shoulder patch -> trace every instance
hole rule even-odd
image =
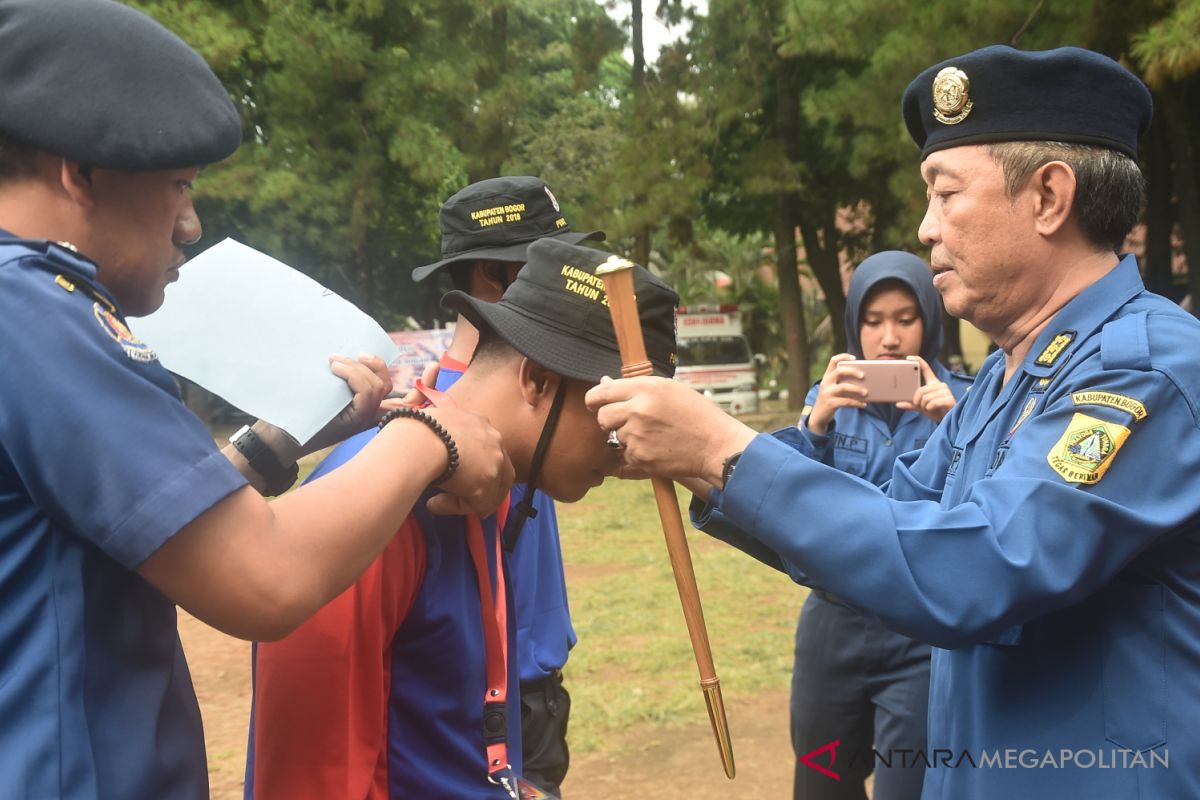
[[[1035,365],[1047,367],[1052,366],[1060,356],[1073,341],[1077,335],[1075,331],[1069,330],[1058,333],[1044,349],[1035,361]]]
[[[123,322],[120,318],[108,309],[102,306],[100,302],[94,302],[93,307],[93,312],[102,329],[122,347],[129,358],[141,362],[150,362],[157,359],[157,355],[150,347],[135,336]]]
[[[1076,412],[1062,435],[1047,454],[1047,461],[1051,468],[1070,483],[1095,484],[1099,482],[1130,434],[1129,428]]]
[[[1074,405],[1095,405],[1111,407],[1126,412],[1133,416],[1135,421],[1141,421],[1147,417],[1148,413],[1143,403],[1133,398],[1121,394],[1095,390],[1084,390],[1086,391],[1073,392],[1071,396]]]

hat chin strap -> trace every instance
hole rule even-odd
[[[544,458],[546,450],[556,428],[565,398],[566,378],[560,378],[560,382],[532,457],[526,484],[527,488],[525,495],[515,508],[510,509],[502,537],[504,551],[512,552],[527,520],[536,518],[537,512],[533,505],[533,496],[536,490],[535,486]]]

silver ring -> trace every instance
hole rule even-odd
[[[617,431],[614,429],[609,431],[609,434],[606,441],[609,447],[615,450],[620,450],[625,448],[625,444],[620,441],[617,434]]]

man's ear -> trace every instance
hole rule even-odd
[[[503,262],[488,260],[481,260],[476,262],[474,279],[471,293],[474,297],[489,302],[497,302],[501,297],[507,283],[505,273],[506,266]]]
[[[59,181],[64,191],[74,203],[85,208],[93,208],[96,202],[92,171],[90,166],[66,159],[61,159],[59,171]]]
[[[563,378],[558,374],[549,370],[526,357],[522,357],[519,369],[519,380],[522,398],[526,404],[533,408],[547,407],[552,401]]]
[[[1034,192],[1034,203],[1035,225],[1038,233],[1043,236],[1050,236],[1058,232],[1066,223],[1073,209],[1077,184],[1073,169],[1063,161],[1051,161],[1036,170],[1030,180],[1030,190]]]

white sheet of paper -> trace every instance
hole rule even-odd
[[[278,260],[228,238],[195,257],[182,268],[178,282],[167,287],[164,306],[147,317],[128,320],[132,331],[157,352],[164,367],[216,394],[247,413],[280,427],[301,443],[306,443],[350,402],[352,394],[347,384],[329,370],[328,356],[335,353],[351,357],[370,352],[390,364],[400,355],[397,346],[374,320],[346,300]]]

